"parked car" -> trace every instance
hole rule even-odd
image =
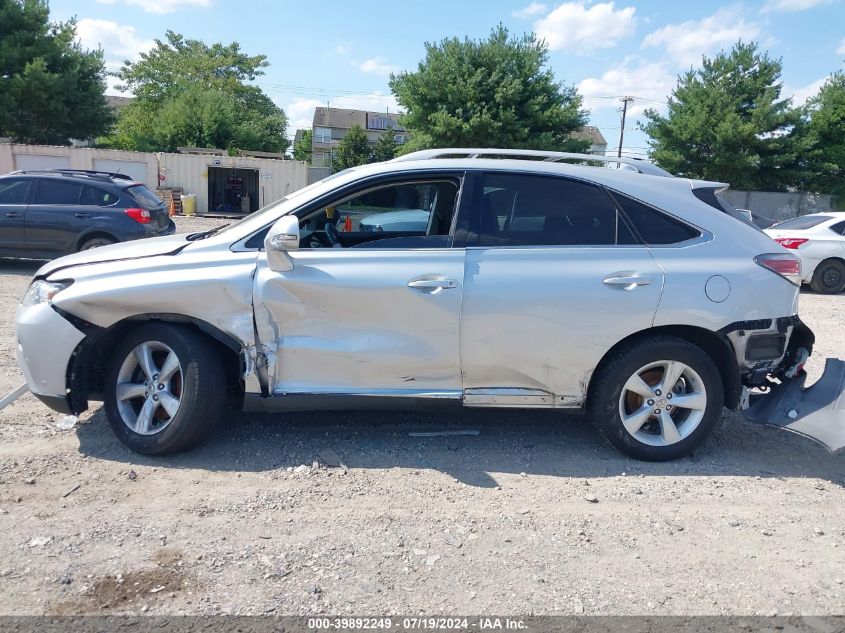
[[[836,294],[845,290],[845,212],[827,212],[806,215],[790,219],[772,226],[765,232],[781,245],[797,253],[800,257],[802,264],[802,282],[809,284],[813,291],[826,294]]]
[[[166,206],[147,187],[124,176],[101,172],[63,169],[40,171],[17,171],[0,177],[0,256],[46,259],[126,241],[172,234],[176,226],[169,217]]]
[[[758,214],[746,209],[736,209],[741,213],[752,223],[760,229],[765,229],[775,224],[775,220]]]
[[[735,409],[748,404],[749,389],[797,384],[814,337],[797,315],[800,260],[716,202],[715,192],[726,185],[678,178],[643,161],[520,150],[447,149],[412,153],[392,161],[353,168],[313,184],[236,223],[211,231],[166,237],[76,254],[48,263],[38,271],[17,313],[18,360],[32,392],[56,411],[79,413],[100,399],[111,427],[123,444],[140,453],[159,454],[191,448],[212,433],[228,390],[250,411],[400,407],[500,407],[589,412],[598,430],[616,447],[636,458],[667,461],[698,448],[718,423],[723,406]],[[331,219],[337,211],[376,194],[383,214],[406,208],[409,189],[431,203],[429,222],[417,231],[339,231]],[[633,171],[555,162],[576,157],[590,161],[622,162]]]

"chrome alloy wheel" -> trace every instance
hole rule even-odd
[[[682,362],[664,360],[651,363],[639,369],[626,382],[620,394],[619,405],[620,418],[625,429],[639,442],[652,446],[668,446],[681,441],[692,433],[702,421],[707,406],[707,395],[703,380],[696,371]]]
[[[175,352],[165,344],[155,341],[147,341],[134,348],[125,359],[120,368],[115,386],[117,407],[123,423],[133,432],[143,435],[153,435],[160,432],[167,427],[177,413],[182,400],[183,378],[182,366]]]

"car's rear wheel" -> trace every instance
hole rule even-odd
[[[817,293],[830,294],[837,294],[841,292],[845,289],[845,263],[839,260],[833,259],[829,259],[821,262],[816,268],[813,274],[810,285],[811,289]]]
[[[79,247],[79,251],[83,251],[104,246],[115,244],[116,242],[115,240],[107,237],[94,237],[83,242]]]
[[[591,392],[591,411],[594,425],[611,444],[632,457],[650,461],[666,461],[686,455],[702,444],[719,422],[724,400],[723,386],[716,364],[702,349],[682,339],[666,336],[658,336],[637,341],[621,349],[617,355],[600,369]]]
[[[203,336],[187,326],[159,323],[150,323],[133,330],[116,346],[107,371],[104,396],[107,418],[118,439],[130,449],[143,454],[166,454],[188,449],[200,443],[210,435],[222,413],[225,397],[225,375],[219,355]]]

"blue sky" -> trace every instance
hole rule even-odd
[[[53,18],[78,17],[80,39],[88,48],[102,47],[109,65],[136,58],[168,29],[211,43],[238,41],[249,54],[266,54],[271,65],[257,83],[289,114],[292,135],[296,127],[308,127],[316,104],[396,111],[387,83],[389,72],[415,68],[424,53],[423,43],[453,36],[482,38],[500,21],[515,33],[534,30],[550,43],[550,65],[559,81],[579,87],[591,112],[591,124],[599,126],[612,147],[619,141],[618,95],[639,97],[630,107],[624,146],[631,155],[645,153],[645,135],[633,129],[644,108],[663,104],[679,73],[699,62],[702,54],[712,54],[740,39],[757,41],[774,57],[782,57],[784,92],[801,102],[813,94],[830,73],[845,66],[845,0],[755,0],[732,2],[635,0],[555,2],[551,0],[437,0],[393,2],[345,1],[294,2],[279,0],[51,0]]]

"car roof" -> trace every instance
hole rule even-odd
[[[104,184],[117,186],[122,188],[126,188],[142,184],[125,175],[92,170],[62,169],[45,169],[43,170],[19,170],[0,176],[0,178],[12,177],[62,179],[66,178],[79,179],[92,184]]]

